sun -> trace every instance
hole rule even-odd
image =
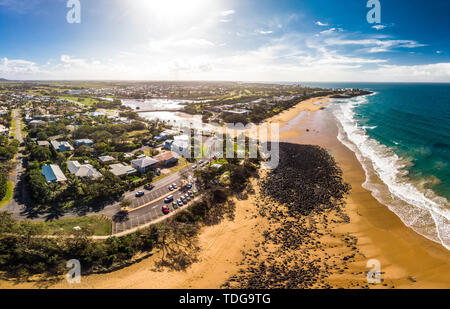
[[[133,8],[133,10],[141,17],[150,18],[154,21],[161,23],[164,23],[171,26],[180,25],[190,19],[197,18],[208,9],[210,8],[213,1],[203,0],[131,0],[127,0]]]

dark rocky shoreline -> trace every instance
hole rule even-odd
[[[342,210],[345,204],[344,198],[350,192],[350,186],[343,181],[342,172],[331,155],[324,149],[317,146],[280,143],[280,165],[259,180],[261,198],[257,205],[260,215],[266,218],[269,224],[264,234],[264,241],[257,243],[255,249],[244,252],[244,258],[240,265],[242,270],[226,282],[222,287],[229,288],[269,289],[276,288],[334,288],[325,279],[331,275],[348,272],[348,264],[354,261],[359,256],[363,256],[356,247],[358,239],[348,233],[342,234],[333,233],[332,224],[344,224],[349,222],[349,218]],[[364,274],[355,274],[355,283],[351,283],[350,287],[368,287]]]

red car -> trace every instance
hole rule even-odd
[[[169,208],[168,207],[164,205],[163,207],[162,205],[162,211],[164,214],[168,214],[169,212]]]

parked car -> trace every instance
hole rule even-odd
[[[176,183],[175,183],[171,185],[173,186],[172,187],[175,189],[179,188],[178,187]]]
[[[190,197],[194,197],[194,195],[192,191],[188,191],[188,193]]]
[[[177,203],[180,207],[183,206],[183,203],[180,198],[179,200],[178,198]]]
[[[201,160],[199,161],[198,162],[199,166],[200,165],[205,161]]]
[[[171,196],[166,197],[164,201],[165,203],[169,203],[173,201],[173,195],[169,195]]]
[[[192,187],[192,184],[190,183],[188,184],[187,184],[186,188],[189,189],[193,188]]]
[[[171,185],[167,188],[171,191],[175,190],[174,189],[172,185]]]
[[[164,214],[168,214],[170,212],[169,208],[165,205],[162,206],[162,211]]]
[[[172,206],[174,209],[178,209],[178,206],[176,202],[172,202]]]
[[[192,169],[196,169],[197,167],[197,165],[195,163],[192,167]]]
[[[134,196],[138,197],[141,197],[146,193],[143,191],[139,191],[135,193],[137,194]]]
[[[149,191],[153,189],[154,187],[154,185],[150,184],[146,185],[144,187],[145,190],[149,190]]]

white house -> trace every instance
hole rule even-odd
[[[102,176],[102,174],[97,171],[92,165],[88,164],[82,165],[77,161],[68,161],[67,163],[69,171],[73,174],[78,177],[87,177],[98,178]]]

